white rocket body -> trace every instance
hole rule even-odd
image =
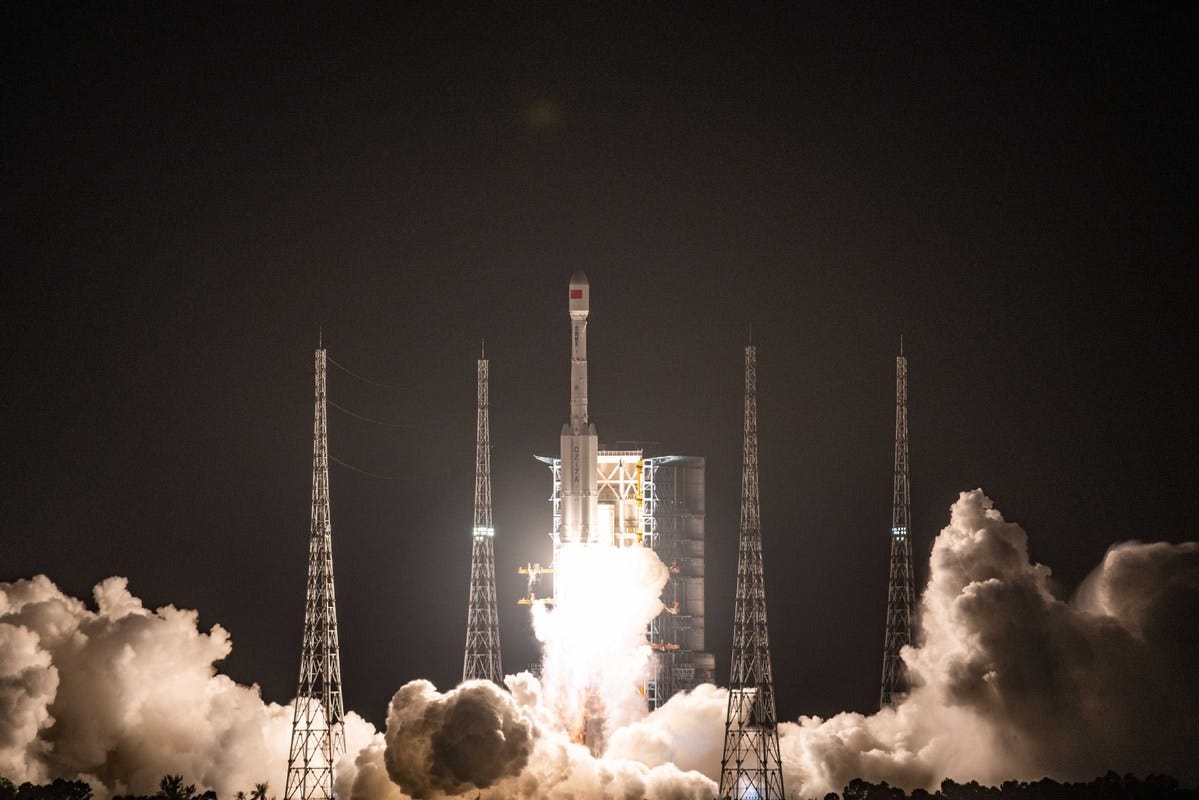
[[[560,534],[560,543],[577,542],[591,543],[599,541],[597,509],[598,440],[595,426],[588,421],[586,331],[589,308],[589,286],[585,274],[579,271],[572,276],[569,286],[569,313],[571,321],[571,367],[570,422],[563,427],[561,435],[561,488],[562,518]]]

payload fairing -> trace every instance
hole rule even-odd
[[[585,274],[580,270],[570,278],[568,305],[571,322],[571,368],[570,421],[563,428],[561,435],[561,479],[562,519],[559,544],[574,542],[595,543],[602,541],[597,519],[597,481],[598,439],[595,426],[588,419],[587,396],[587,363],[586,332],[589,309],[589,284]]]

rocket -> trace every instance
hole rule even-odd
[[[590,543],[598,541],[600,532],[597,528],[597,466],[598,440],[595,426],[588,421],[586,330],[589,311],[589,285],[586,275],[578,270],[570,279],[568,306],[571,325],[571,363],[570,420],[562,429],[560,470],[562,513],[560,543],[577,542]]]

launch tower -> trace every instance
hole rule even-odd
[[[903,647],[912,643],[915,595],[910,534],[910,497],[908,455],[907,384],[907,359],[903,355],[902,338],[896,362],[896,410],[890,562],[885,641],[880,699],[880,708],[898,704],[907,696],[909,685],[900,652]]]
[[[484,357],[477,361],[477,417],[473,539],[466,642],[462,680],[481,679],[503,684],[494,560],[494,529],[492,520],[489,418],[489,363]]]
[[[326,351],[321,347],[315,351],[315,395],[312,496],[305,616],[298,690],[295,702],[285,795],[286,800],[333,800],[333,768],[335,760],[346,751],[343,723],[344,716],[332,555],[327,430]]]
[[[732,658],[719,796],[725,800],[784,800],[784,793],[767,625],[759,499],[756,394],[756,353],[753,345],[745,347],[745,382],[742,493]]]

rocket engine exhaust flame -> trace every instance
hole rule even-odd
[[[582,741],[589,719],[603,719],[602,728],[608,731],[622,727],[645,714],[645,699],[641,693],[652,652],[645,635],[647,623],[662,610],[660,594],[669,576],[667,569],[654,552],[643,547],[617,547],[571,543],[559,548],[555,570],[557,593],[553,609],[539,603],[533,606],[534,633],[543,645],[543,689],[547,702],[555,709],[575,741]],[[603,740],[604,730],[594,732]]]

